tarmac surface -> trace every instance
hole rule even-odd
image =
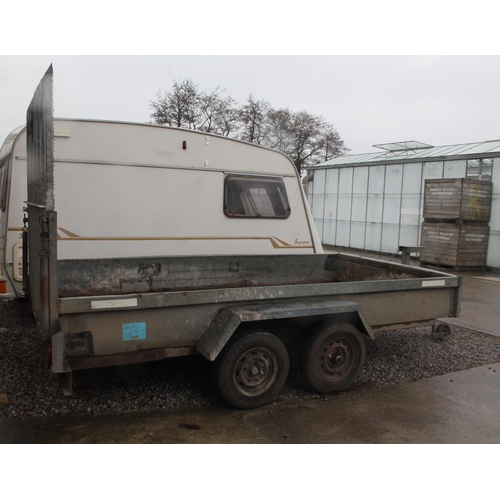
[[[285,401],[254,410],[242,411],[219,407],[187,410],[171,410],[110,415],[74,415],[55,417],[33,417],[21,419],[0,418],[0,444],[69,443],[235,443],[239,444],[256,443],[365,443],[500,443],[500,363],[392,386],[306,401]],[[500,336],[500,275],[487,272],[459,272],[464,278],[460,318],[445,320],[452,324]]]
[[[306,402],[284,402],[258,409],[244,411],[213,407],[205,409],[164,411],[113,415],[77,415],[57,417],[34,417],[23,419],[3,419],[0,423],[0,443],[110,443],[167,443],[171,444],[204,443],[235,444],[260,443],[314,443],[318,444],[417,443],[425,444],[436,443],[500,443],[500,363],[496,364],[409,383]]]
[[[448,318],[446,321],[451,325],[456,325],[497,336],[500,336],[500,274],[466,272],[468,273],[455,273],[463,276],[463,290],[461,302],[461,310],[459,318]]]

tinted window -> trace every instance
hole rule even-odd
[[[5,212],[6,208],[7,194],[8,183],[7,174],[7,160],[2,164],[0,164],[0,209]]]
[[[277,178],[233,176],[227,176],[225,180],[225,193],[224,208],[225,214],[231,217],[261,217],[284,218],[289,215],[290,210],[283,181]]]

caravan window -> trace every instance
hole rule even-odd
[[[290,210],[283,181],[279,178],[229,175],[225,180],[225,190],[224,211],[227,216],[232,217],[251,217],[284,218],[288,217]]]
[[[0,210],[4,212],[6,209],[7,197],[8,182],[7,175],[7,160],[0,164]]]

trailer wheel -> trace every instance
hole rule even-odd
[[[432,327],[431,338],[436,341],[445,341],[449,339],[451,335],[451,328],[449,324],[445,323],[441,323]]]
[[[339,323],[321,327],[307,338],[300,360],[300,367],[303,378],[312,389],[319,393],[329,393],[344,390],[354,382],[362,370],[366,355],[366,346],[361,334],[353,325],[346,323]]]
[[[215,381],[225,400],[232,406],[242,409],[257,408],[270,402],[281,390],[287,378],[289,367],[289,359],[287,350],[283,343],[275,336],[267,332],[257,332],[243,335],[230,342],[219,355],[215,363]]]

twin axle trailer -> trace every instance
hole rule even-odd
[[[228,403],[241,409],[266,405],[280,392],[290,369],[287,344],[300,343],[300,372],[312,390],[324,393],[344,390],[358,378],[366,356],[364,337],[374,338],[376,331],[420,325],[436,325],[436,318],[459,316],[461,278],[441,272],[336,253],[324,254],[294,164],[281,153],[247,143],[192,131],[147,125],[53,119],[52,114],[52,68],[48,70],[34,96],[28,112],[26,131],[18,130],[16,138],[0,151],[3,190],[10,196],[2,209],[2,272],[14,295],[20,278],[50,355],[51,370],[66,394],[71,394],[73,370],[152,361],[184,355],[201,355],[213,362],[216,384]],[[22,236],[21,267],[15,274],[16,261],[9,268],[7,236],[9,231]],[[26,217],[15,190],[25,178]],[[26,157],[12,151],[26,143]],[[18,138],[25,132],[26,142]]]

